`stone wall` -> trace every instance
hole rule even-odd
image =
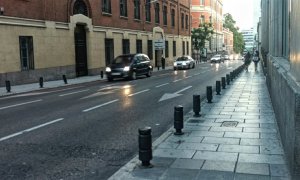
[[[300,111],[300,85],[296,82],[294,77],[290,73],[290,63],[286,59],[275,57],[269,56],[268,66],[267,71],[267,83],[276,117],[279,128],[283,146],[287,159],[291,172],[295,176],[299,177],[300,173]]]

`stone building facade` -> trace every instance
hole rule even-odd
[[[0,7],[0,86],[4,85],[5,80],[10,80],[12,84],[17,84],[37,82],[40,76],[47,80],[59,79],[65,73],[69,78],[79,76],[93,75],[100,74],[113,59],[115,57],[121,54],[134,53],[146,53],[150,58],[153,66],[161,66],[160,58],[163,54],[166,58],[166,63],[171,65],[174,59],[179,56],[189,54],[191,50],[190,30],[190,0],[159,0],[155,1],[147,0],[0,0]],[[165,43],[164,47],[158,46],[161,41]]]
[[[261,44],[261,53],[266,71],[266,79],[280,132],[280,134],[285,152],[293,179],[300,179],[300,42],[298,36],[300,39],[300,27],[298,22],[300,21],[300,1],[280,0],[262,0],[261,2],[262,14],[259,32],[261,32],[260,36]]]

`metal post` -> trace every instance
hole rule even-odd
[[[152,161],[152,140],[151,131],[151,127],[144,127],[146,128],[141,128],[137,131],[139,131],[138,143],[139,141],[139,160],[142,161],[142,166],[149,167],[151,166],[150,161],[151,159]]]
[[[101,79],[103,79],[103,71],[100,72]]]
[[[220,95],[221,89],[221,82],[220,81],[216,81],[216,91],[217,95]]]
[[[226,74],[226,77],[227,85],[230,85],[230,75],[228,74]]]
[[[7,93],[10,93],[11,91],[11,85],[9,80],[7,80],[5,81]]]
[[[221,78],[222,85],[222,89],[226,89],[226,78],[224,77]]]
[[[62,77],[65,84],[68,84],[67,80],[66,75],[63,75]]]
[[[183,135],[184,133],[182,132],[183,124],[183,106],[177,105],[179,106],[175,106],[174,111],[174,128],[176,129],[176,133],[175,131],[174,135]]]
[[[213,96],[212,95],[212,86],[207,86],[207,99],[208,103],[212,103]]]
[[[201,106],[200,99],[200,95],[193,95],[193,110],[195,114],[193,115],[196,117],[200,116]]]
[[[233,81],[233,72],[230,72],[230,80]]]
[[[44,80],[43,82],[43,77],[41,77],[40,76],[39,81],[40,88],[43,88],[43,84]]]

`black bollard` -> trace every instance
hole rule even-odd
[[[183,135],[184,133],[182,132],[183,124],[183,106],[177,105],[179,106],[175,106],[174,111],[174,128],[176,129],[176,133],[175,131],[174,135]]]
[[[43,88],[43,77],[41,77],[40,76],[39,81],[40,88]]]
[[[10,93],[11,92],[11,88],[10,81],[7,80],[5,81],[7,93]]]
[[[226,74],[226,77],[227,85],[230,85],[230,75],[228,74]]]
[[[230,72],[230,80],[233,81],[233,72]]]
[[[65,84],[68,84],[67,80],[66,75],[63,75],[62,77]]]
[[[101,79],[103,79],[103,71],[100,72]]]
[[[212,86],[207,86],[207,99],[208,103],[212,103],[213,96],[212,95]]]
[[[193,110],[195,114],[194,115],[195,117],[199,117],[200,116],[201,106],[200,99],[200,95],[193,95]]]
[[[139,160],[142,161],[142,166],[149,167],[151,166],[150,161],[151,159],[152,161],[152,142],[151,127],[146,127],[141,129],[139,129],[139,135],[138,139],[139,145]]]
[[[226,78],[224,77],[221,78],[222,85],[222,89],[226,89]]]
[[[221,82],[220,81],[216,81],[216,91],[217,95],[220,95],[221,89]]]

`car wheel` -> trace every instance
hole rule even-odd
[[[192,68],[195,68],[195,63],[194,63]]]
[[[136,80],[136,73],[137,72],[133,71],[131,77],[132,80]]]
[[[176,70],[175,66],[174,68],[174,72]]]
[[[189,63],[188,69],[192,68],[191,67]]]
[[[146,75],[147,77],[151,77],[152,73],[151,69],[149,69]]]
[[[110,82],[113,81],[113,77],[109,77],[106,79]]]

